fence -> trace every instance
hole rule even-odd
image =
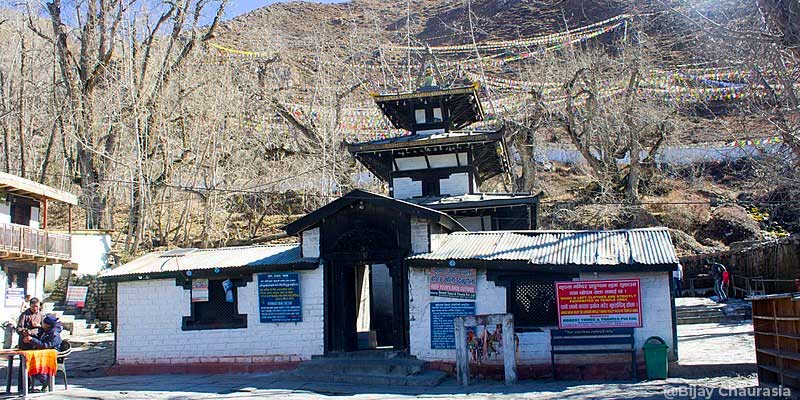
[[[71,259],[71,239],[69,235],[51,233],[47,231],[14,224],[0,224],[0,250],[17,253],[21,255],[48,257],[59,259],[67,260]]]
[[[702,290],[713,283],[707,275],[704,265],[705,260],[718,262],[726,266],[731,276],[734,293],[737,297],[792,292],[797,291],[796,279],[800,279],[800,235],[794,235],[783,239],[759,243],[745,248],[715,253],[680,258],[684,269],[684,287],[692,286],[696,290],[695,294],[702,295]]]

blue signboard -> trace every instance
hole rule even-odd
[[[437,302],[430,304],[431,349],[455,349],[454,322],[455,318],[461,316],[470,316],[475,315],[475,302]]]
[[[302,322],[302,310],[300,294],[300,282],[298,273],[266,273],[258,275],[260,322],[265,323]]]

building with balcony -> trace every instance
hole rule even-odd
[[[30,180],[6,173],[0,173],[0,294],[3,302],[0,313],[0,317],[3,321],[14,318],[25,295],[29,294],[40,298],[44,293],[45,266],[59,264],[68,268],[74,268],[72,261],[71,223],[67,232],[54,232],[48,229],[48,206],[56,202],[67,204],[70,218],[73,206],[77,204],[77,196]]]

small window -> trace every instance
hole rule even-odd
[[[419,109],[415,110],[415,119],[417,124],[422,124],[426,123],[426,113],[425,109]]]
[[[441,108],[434,108],[433,111],[433,122],[442,122],[443,120],[442,112]]]
[[[237,280],[232,279],[233,285],[231,289],[233,302],[227,301],[226,294],[223,284],[224,279],[209,279],[208,286],[208,301],[194,302],[191,303],[191,316],[185,317],[184,316],[182,330],[189,330],[231,329],[247,327],[247,318],[246,314],[238,314],[238,305]]]
[[[526,328],[553,327],[558,325],[555,282],[569,280],[569,278],[561,277],[537,277],[533,279],[515,279],[510,286],[508,301],[508,308],[514,316],[515,326]]]

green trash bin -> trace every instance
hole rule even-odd
[[[646,340],[643,346],[645,360],[647,373],[647,377],[649,380],[660,379],[666,379],[668,372],[668,358],[667,351],[668,347],[663,339],[656,336],[652,336]]]

